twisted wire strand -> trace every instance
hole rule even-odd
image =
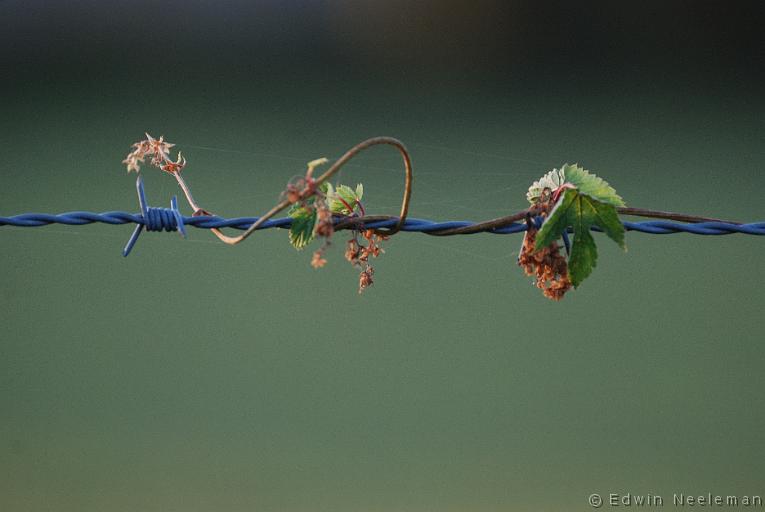
[[[0,217],[0,226],[35,227],[52,224],[79,225],[102,223],[114,225],[131,224],[143,225],[148,231],[177,231],[177,219],[172,210],[168,208],[150,208],[146,220],[143,215],[117,211],[98,213],[83,211],[66,212],[57,215],[41,213],[27,213],[9,217]],[[623,222],[626,230],[654,234],[689,233],[699,235],[725,235],[738,233],[752,235],[765,235],[765,222],[759,222],[740,224],[725,222],[711,222],[685,223],[661,220],[651,221]],[[183,225],[204,229],[219,228],[230,228],[246,230],[260,219],[258,217],[223,218],[216,216],[200,216],[190,217],[182,216]],[[470,221],[435,221],[426,219],[406,218],[400,231],[415,232],[436,235],[451,230],[469,228],[478,224]],[[336,218],[337,229],[375,229],[395,227],[399,222],[399,217],[372,217],[368,222],[359,217],[349,224],[348,219]],[[511,234],[526,231],[526,223],[514,222],[504,226],[478,230],[473,232],[484,232],[494,234]],[[293,220],[288,217],[266,220],[258,229],[280,228],[289,229]],[[595,226],[593,231],[601,231]]]

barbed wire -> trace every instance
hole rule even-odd
[[[140,173],[135,180],[141,212],[134,214],[122,211],[95,212],[75,211],[57,214],[26,213],[8,217],[0,217],[0,226],[35,227],[53,224],[78,225],[101,223],[112,225],[135,224],[135,228],[123,251],[124,257],[130,253],[142,231],[177,231],[186,236],[186,226],[210,230],[225,243],[236,244],[257,230],[276,228],[290,229],[293,221],[291,217],[272,218],[294,202],[285,198],[267,213],[259,217],[224,218],[210,214],[196,204],[187,185],[180,175],[180,169],[170,170],[162,168],[176,178],[194,212],[193,216],[183,216],[179,210],[176,196],[172,198],[170,208],[149,207]],[[542,211],[535,207],[504,217],[480,222],[450,220],[440,221],[407,217],[411,192],[412,176],[411,163],[407,150],[399,140],[388,137],[375,137],[359,143],[348,151],[317,179],[311,181],[315,188],[307,189],[306,199],[346,163],[361,151],[374,145],[384,144],[393,146],[402,154],[405,166],[405,187],[400,216],[373,216],[353,213],[345,216],[332,216],[334,230],[352,229],[357,230],[372,230],[384,237],[400,231],[419,232],[434,236],[448,236],[479,233],[510,234],[526,231],[532,222],[539,228],[543,219],[539,216]],[[624,207],[616,207],[619,214],[663,219],[634,222],[622,221],[625,230],[653,234],[689,233],[699,235],[725,235],[732,234],[765,235],[765,222],[740,223],[676,213]],[[218,230],[231,227],[245,232],[239,237],[228,237]],[[326,162],[325,158],[310,162],[307,180],[316,164]],[[157,141],[146,135],[152,142],[163,143],[162,137]],[[568,240],[564,230],[563,236],[568,248]],[[592,231],[602,231],[595,224]]]
[[[52,224],[81,225],[96,223],[119,225],[132,223],[144,226],[149,231],[177,231],[179,225],[171,208],[151,208],[149,218],[145,219],[141,213],[132,214],[127,212],[115,211],[99,213],[83,211],[76,211],[58,214],[28,213],[7,217],[0,217],[0,225],[23,227],[38,227]],[[649,221],[633,222],[623,221],[626,230],[654,234],[689,233],[699,235],[727,235],[732,234],[765,235],[765,222],[759,222],[739,224],[726,222],[681,223],[668,221]],[[217,216],[183,216],[181,225],[204,229],[221,228],[229,228],[246,230],[261,217],[245,217],[225,218]],[[408,217],[404,223],[400,231],[417,232],[433,235],[443,235],[442,231],[477,226],[481,223],[466,221],[437,221]],[[394,226],[399,221],[398,217],[369,216],[352,219],[337,217],[335,224],[337,230],[348,229],[374,229]],[[498,228],[487,228],[460,234],[488,233],[495,234],[512,234],[526,231],[527,227],[525,223],[513,222]],[[267,220],[257,230],[275,228],[290,229],[293,218],[284,217]],[[598,227],[594,226],[592,231],[601,231]]]
[[[181,216],[176,208],[150,208],[145,212],[133,214],[120,211],[99,212],[75,211],[58,214],[28,213],[7,217],[0,217],[0,226],[37,227],[53,224],[78,225],[101,223],[112,225],[134,224],[149,231],[181,231],[185,236],[185,228],[189,226],[202,229],[227,228],[246,230],[261,217],[245,217],[225,218],[217,216]],[[765,235],[765,222],[739,224],[727,222],[710,222],[684,223],[661,220],[634,222],[622,221],[626,230],[652,234],[688,233],[698,235],[727,235],[732,234]],[[482,223],[466,221],[438,221],[408,217],[400,228],[405,232],[418,232],[430,235],[449,236],[446,232],[478,226]],[[336,229],[373,229],[394,227],[398,222],[398,217],[367,216],[350,219],[339,217],[335,219]],[[526,231],[528,225],[524,222],[508,222],[505,226],[484,228],[466,233],[453,233],[451,235],[481,233],[507,235]],[[266,220],[257,230],[277,228],[290,229],[293,219],[289,217]],[[135,243],[133,237],[123,252],[127,256]],[[601,231],[594,225],[593,231]]]

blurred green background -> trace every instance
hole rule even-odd
[[[132,227],[60,226],[0,229],[0,509],[76,511],[430,511],[587,510],[590,493],[659,494],[671,503],[672,493],[764,495],[765,440],[762,237],[627,234],[627,254],[598,235],[600,258],[595,274],[561,303],[546,301],[514,262],[522,237],[483,235],[444,238],[402,233],[385,243],[386,254],[376,262],[376,285],[359,297],[356,272],[343,260],[341,232],[320,272],[309,267],[310,251],[295,252],[283,230],[262,231],[233,249],[197,229],[184,241],[176,234],[144,234],[129,259],[119,255]],[[523,209],[527,185],[553,167],[576,161],[608,179],[631,206],[671,210],[743,221],[763,221],[763,122],[761,14],[754,2],[549,3],[455,2],[60,3],[5,1],[0,26],[3,114],[0,118],[0,213],[137,210],[134,181],[119,162],[145,131],[168,138],[190,161],[184,173],[200,205],[223,216],[256,215],[271,207],[289,179],[320,155],[334,158],[367,136],[388,135],[403,139],[412,153],[415,172],[412,217],[483,220]],[[339,181],[364,184],[370,213],[396,214],[403,180],[400,158],[391,148],[373,148],[344,169]],[[150,205],[165,206],[178,191],[173,179],[148,168],[144,174]]]

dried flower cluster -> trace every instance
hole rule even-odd
[[[560,254],[560,247],[556,241],[547,246],[535,252],[535,242],[538,229],[529,218],[521,250],[518,259],[518,265],[522,267],[526,275],[536,276],[536,286],[541,289],[545,297],[557,301],[562,299],[567,291],[572,288],[566,257]],[[547,186],[542,186],[533,199],[533,204],[537,205],[540,217],[546,217],[557,201],[559,192],[566,184],[561,184],[554,190]],[[539,182],[535,182],[533,186],[538,186]],[[558,176],[552,173],[547,176]]]
[[[535,253],[535,242],[536,228],[529,228],[525,235],[518,263],[524,270],[526,275],[536,275],[536,286],[543,291],[544,296],[556,301],[562,299],[564,295],[572,286],[569,275],[566,258],[560,252],[560,248],[556,241]]]
[[[301,249],[316,236],[324,240],[322,246],[312,254],[311,265],[315,268],[322,268],[327,262],[324,255],[334,233],[334,219],[338,217],[346,219],[365,215],[365,210],[361,202],[363,187],[360,183],[354,190],[344,184],[334,187],[328,183],[320,185],[312,175],[316,166],[326,163],[324,158],[309,162],[306,174],[291,181],[282,195],[293,206],[290,215],[294,220],[290,230],[290,240],[297,249]],[[359,282],[359,294],[373,284],[374,269],[368,259],[378,257],[383,251],[379,244],[388,237],[375,234],[374,230],[364,230],[354,229],[352,237],[347,243],[344,257],[355,267],[360,269]]]
[[[313,177],[313,173],[316,167],[327,162],[327,158],[320,158],[307,163],[307,170],[305,176],[291,181],[282,195],[292,204],[298,204],[309,212],[316,212],[316,225],[314,229],[315,235],[324,239],[322,246],[313,253],[311,264],[314,268],[322,268],[327,262],[323,255],[331,243],[331,238],[334,232],[334,228],[331,211],[327,203],[327,197],[322,188],[317,185],[317,181]]]
[[[315,229],[316,236],[324,239],[322,246],[313,253],[311,264],[314,268],[321,268],[327,263],[324,257],[324,253],[331,243],[331,238],[334,232],[334,226],[332,222],[332,216],[325,198],[317,197],[313,204],[317,214],[317,223]]]
[[[162,170],[172,174],[181,172],[186,165],[186,161],[180,151],[175,162],[170,159],[169,150],[176,145],[164,141],[163,135],[157,139],[153,138],[150,134],[146,133],[146,139],[132,144],[133,149],[121,163],[126,164],[128,173],[133,171],[140,172],[140,164],[145,163],[146,157],[150,157],[150,164]]]
[[[380,242],[389,238],[380,235],[376,235],[373,230],[365,230],[361,235],[367,241],[367,245],[360,244],[358,240],[358,232],[354,232],[354,236],[347,242],[345,254],[345,258],[355,267],[361,269],[359,280],[359,293],[361,293],[367,288],[373,284],[374,269],[369,262],[370,257],[377,257],[385,251],[380,247]]]

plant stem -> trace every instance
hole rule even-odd
[[[617,207],[617,212],[624,215],[640,216],[645,217],[665,219],[691,223],[706,222],[721,222],[735,224],[740,224],[740,223],[713,218],[676,213],[671,212],[648,210],[648,209],[622,207]]]
[[[411,160],[407,150],[402,142],[392,137],[374,137],[361,142],[350,149],[315,181],[316,189],[335,174],[350,160],[364,150],[375,145],[390,145],[398,149],[403,158],[405,169],[405,185],[401,209],[399,216],[367,216],[360,202],[358,202],[363,216],[343,219],[334,226],[336,230],[363,228],[363,224],[379,221],[397,219],[397,223],[391,228],[374,230],[377,235],[388,236],[399,232],[407,216],[411,197],[413,177]],[[525,218],[529,215],[538,215],[543,209],[540,205],[535,205],[511,215],[500,217],[469,226],[428,232],[431,236],[447,236],[482,232],[507,226]],[[724,222],[735,224],[741,223],[706,217],[638,208],[616,207],[618,214],[672,220],[691,223],[706,222]],[[235,245],[246,239],[269,219],[292,204],[289,200],[285,199],[278,203],[256,221],[241,236],[229,237],[217,228],[210,229],[221,241],[231,245]],[[196,203],[187,184],[179,172],[172,172],[194,212],[194,216],[211,214]],[[344,201],[342,201],[350,211],[354,210]],[[309,176],[314,167],[309,164]]]
[[[316,180],[317,188],[336,173],[350,160],[362,151],[375,145],[390,145],[395,147],[402,155],[405,167],[405,185],[401,210],[396,225],[386,230],[374,230],[377,235],[389,236],[398,232],[405,221],[408,211],[411,195],[413,178],[411,160],[407,150],[403,143],[395,138],[387,137],[374,137],[366,140],[351,148],[342,156],[325,172]],[[269,219],[292,204],[288,199],[281,201],[249,227],[242,235],[236,237],[218,236],[227,244],[234,245],[239,243],[248,237],[264,223]]]
[[[534,206],[510,215],[486,221],[465,227],[427,232],[427,234],[434,236],[448,236],[462,234],[470,234],[504,227],[524,219],[529,214],[533,216],[539,212],[539,207]],[[617,207],[617,212],[623,215],[629,215],[665,219],[691,223],[708,222],[723,222],[735,224],[741,223],[706,217],[637,208]],[[335,225],[335,230],[352,229],[357,229],[365,223],[377,222],[397,218],[390,216],[365,216],[361,217],[344,219]]]
[[[180,172],[174,172],[170,174],[172,174],[175,178],[183,192],[185,196],[187,201],[194,211],[195,215],[199,211],[203,211],[195,201],[191,193],[190,189],[183,178]]]

